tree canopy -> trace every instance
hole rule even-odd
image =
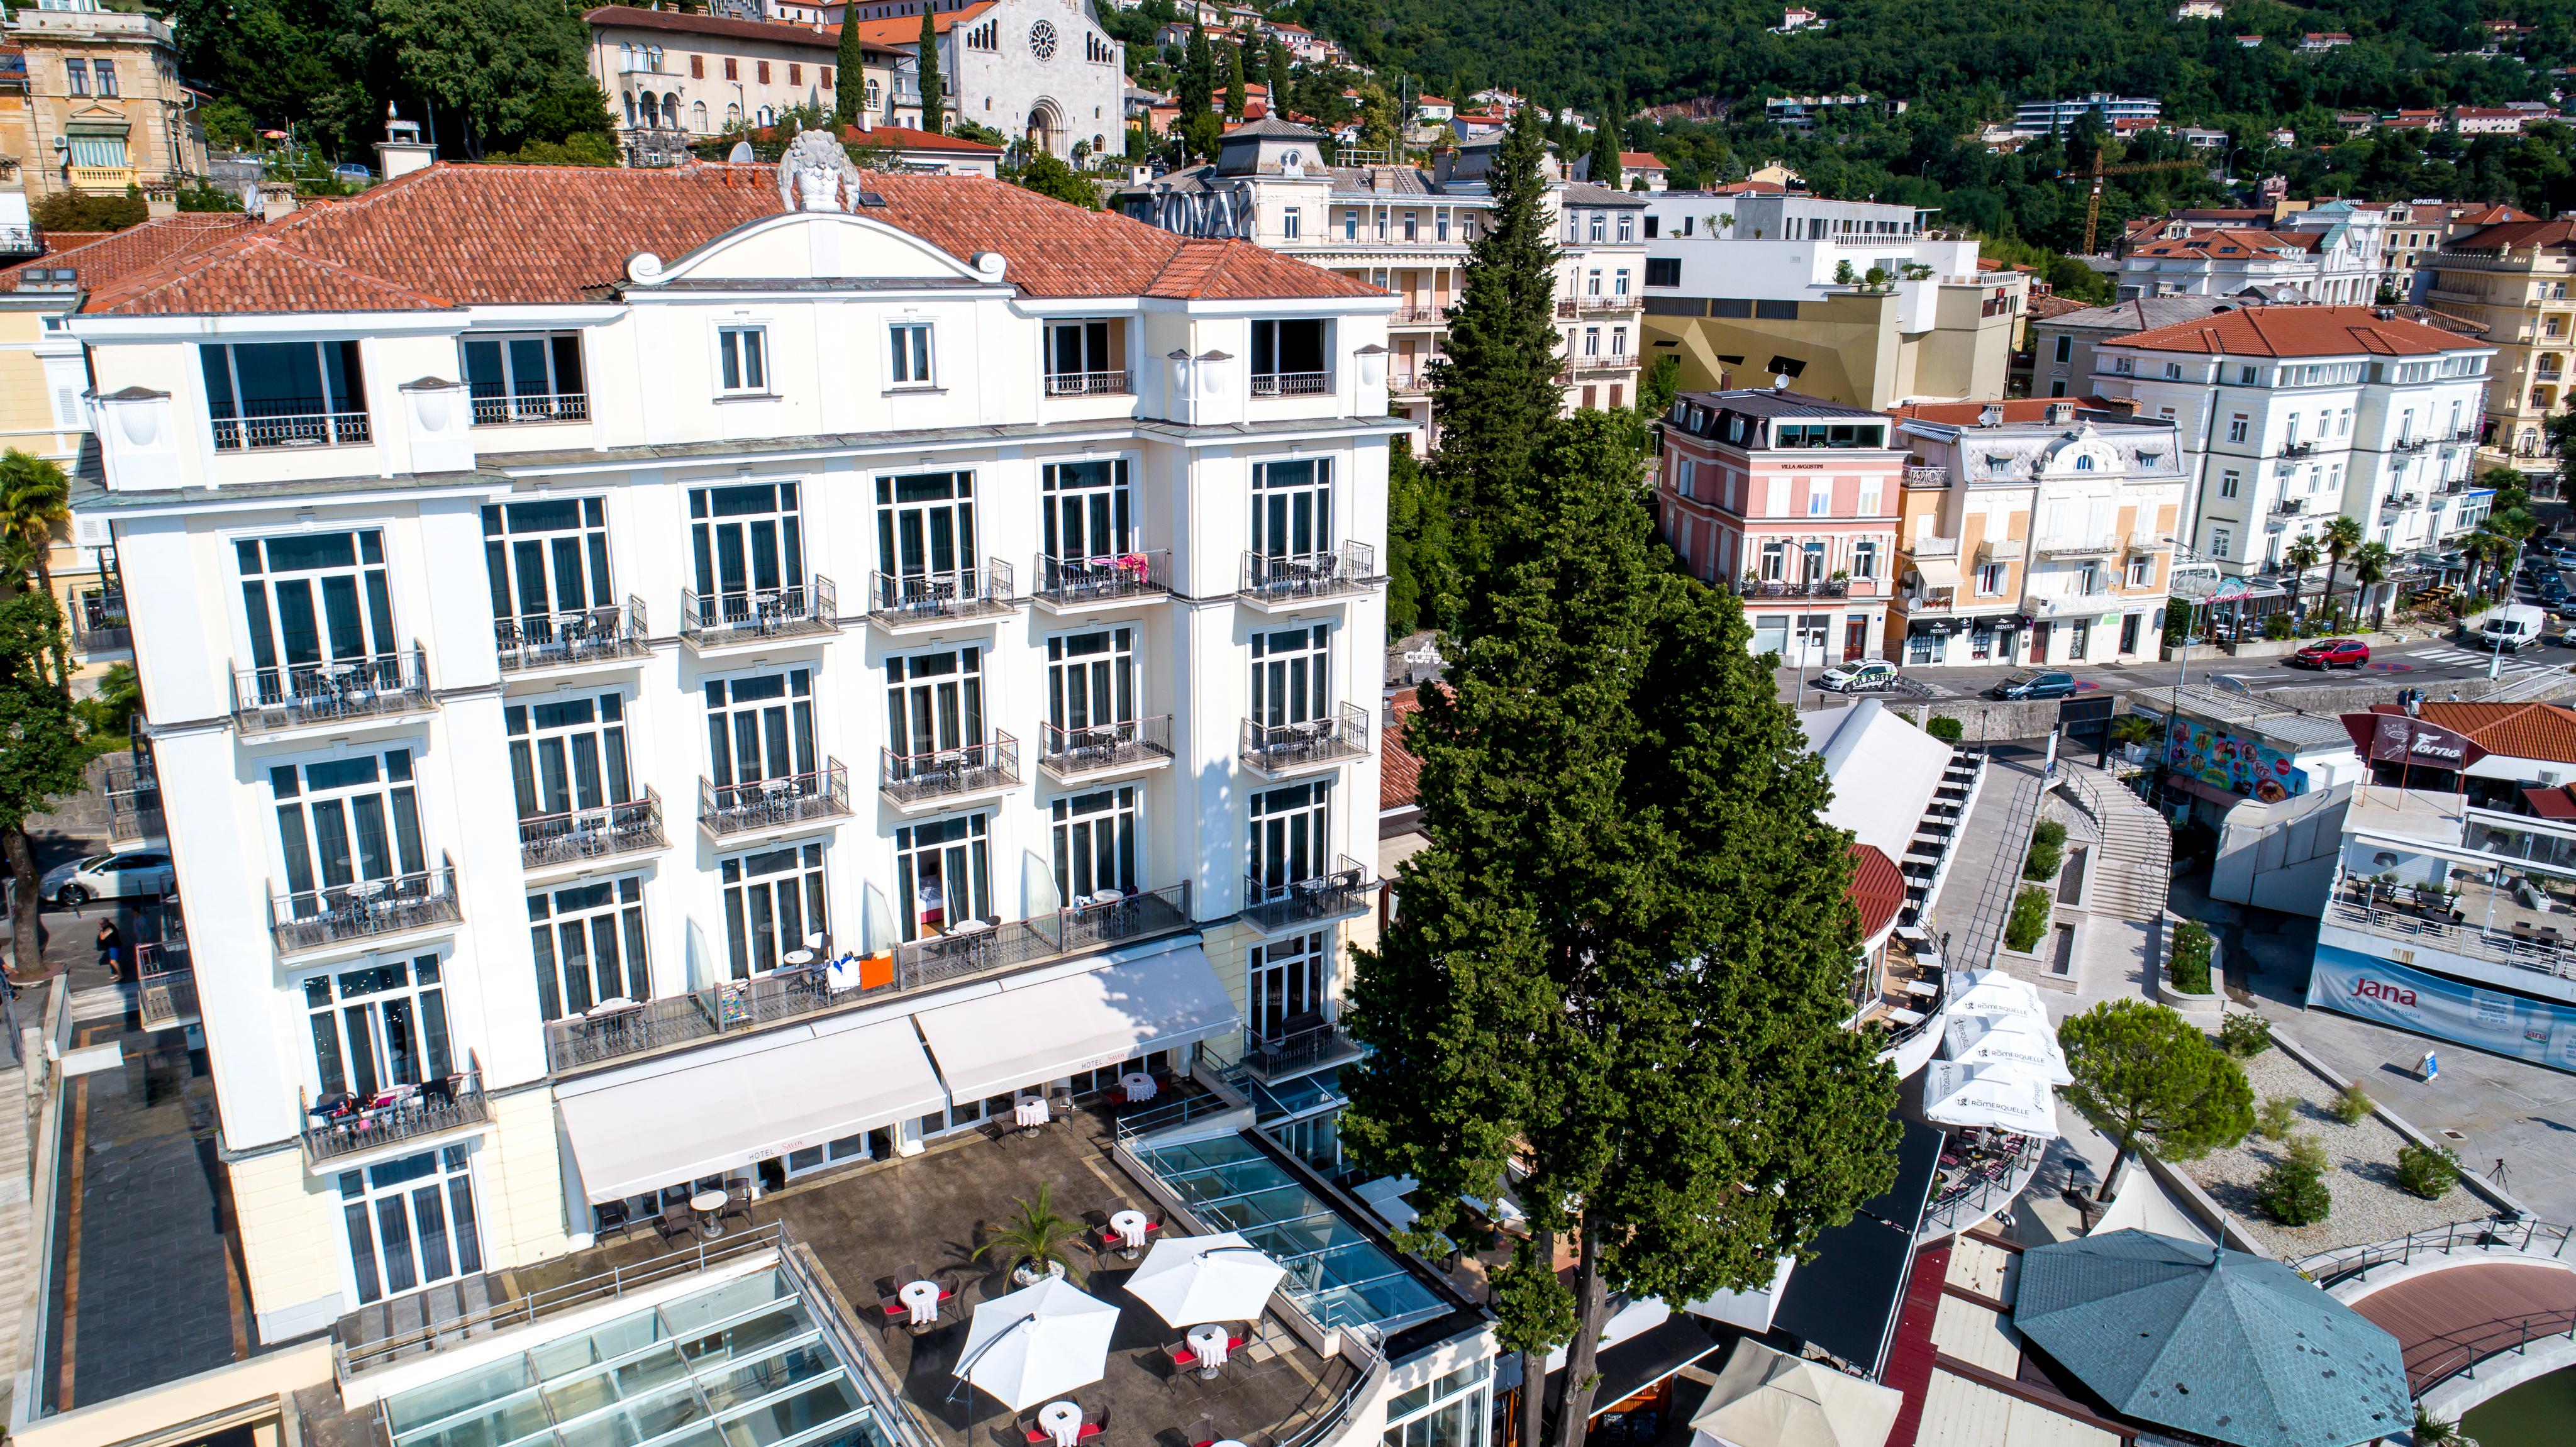
[[[2062,1022],[2057,1033],[2075,1083],[2065,1089],[2065,1099],[2117,1141],[2119,1163],[2127,1160],[2140,1140],[2150,1140],[2164,1153],[2186,1158],[2241,1141],[2253,1125],[2252,1092],[2241,1067],[2211,1043],[2206,1034],[2172,1010],[2134,997],[2106,1001]],[[2108,1172],[2101,1183],[2106,1197],[2113,1180]]]

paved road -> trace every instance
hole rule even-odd
[[[2486,678],[2492,656],[2465,648],[2451,638],[2417,638],[2402,644],[2374,645],[2373,663],[2359,670],[2325,672],[2290,667],[2276,659],[2237,660],[2221,653],[2196,650],[2187,662],[2147,662],[2129,665],[2080,666],[2071,670],[2083,687],[2124,693],[2166,688],[2178,682],[2200,683],[2221,674],[2239,678],[2256,691],[2282,687],[2365,686],[2403,682],[2423,687],[2439,698],[2442,683]],[[1973,698],[2019,669],[2008,665],[1912,668],[1905,676],[1933,689],[1937,698]],[[2576,665],[2576,652],[2552,646],[2527,650],[2502,659],[2501,672],[2507,679]],[[1814,686],[1819,669],[1783,668],[1776,671],[1782,697],[1807,707],[1830,706],[1840,699]]]

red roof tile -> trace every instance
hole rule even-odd
[[[2343,306],[2281,306],[2244,309],[2121,337],[2104,345],[2147,350],[2219,355],[2288,357],[2341,356],[2364,353],[2386,356],[2425,356],[2478,344],[2452,334],[2403,318],[2383,319],[2372,308]]]
[[[1952,425],[1975,425],[1989,408],[2000,408],[2004,423],[2033,423],[2046,421],[2048,407],[2058,404],[2071,404],[2079,408],[2100,408],[2101,402],[2091,397],[2065,397],[2061,398],[2019,398],[1988,402],[1907,403],[1888,408],[1888,415],[1902,419],[1916,419]]]
[[[262,223],[246,214],[199,212],[153,218],[122,231],[110,233],[50,233],[48,242],[65,242],[29,264],[56,270],[67,266],[76,270],[78,286],[93,293],[126,277],[259,228]],[[18,267],[0,270],[0,290],[15,290]]]
[[[2576,763],[2576,709],[2544,703],[2424,702],[2419,707],[2424,721],[2461,734],[2492,753],[2518,758]]]
[[[919,15],[859,22],[859,32],[863,43],[917,49],[921,27]],[[993,0],[980,0],[975,4],[959,9],[942,11],[936,14],[933,21],[935,34],[946,35],[960,22],[981,17],[993,7]]]
[[[843,139],[847,142],[888,146],[905,151],[945,151],[978,156],[999,157],[1004,148],[960,137],[894,125],[877,125],[866,132],[853,125],[843,127]]]
[[[1421,761],[1404,743],[1405,722],[1419,710],[1418,691],[1407,688],[1392,695],[1388,704],[1390,719],[1382,731],[1380,805],[1382,810],[1410,807],[1418,804]]]
[[[2541,247],[2566,248],[2576,239],[2576,222],[2564,218],[2545,221],[2525,218],[2484,225],[2480,230],[2448,243],[2448,250],[2501,250],[2518,247]]]
[[[736,40],[759,41],[804,48],[838,51],[838,27],[813,28],[808,26],[620,6],[607,6],[586,11],[583,18],[592,26],[632,28]],[[918,24],[915,20],[913,38],[917,40]]]
[[[312,208],[95,290],[87,309],[130,314],[415,309],[470,305],[557,304],[588,299],[623,280],[628,258],[645,250],[673,262],[741,226],[780,213],[773,168],[695,163],[667,170],[439,164],[327,208]],[[1112,213],[1087,211],[989,178],[868,172],[864,184],[887,203],[863,212],[963,260],[986,250],[1004,257],[1008,282],[1033,297],[1155,296],[1196,299],[1378,296],[1377,289],[1240,241],[1186,239]]]

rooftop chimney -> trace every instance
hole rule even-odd
[[[379,161],[379,174],[387,181],[428,167],[435,161],[435,148],[422,142],[420,124],[400,119],[395,105],[389,101],[386,139],[375,146]]]
[[[2048,422],[2054,425],[2063,425],[2073,422],[2075,408],[2073,403],[2068,401],[2052,401],[2047,408],[2046,414]]]

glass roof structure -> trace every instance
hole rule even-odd
[[[393,1447],[892,1447],[875,1407],[785,1274],[772,1268],[533,1347],[495,1363],[388,1397],[381,1405]]]
[[[1279,1289],[1314,1321],[1327,1328],[1365,1324],[1387,1332],[1449,1311],[1449,1304],[1406,1270],[1404,1265],[1240,1135],[1140,1147],[1137,1155],[1211,1230],[1236,1230],[1287,1268],[1288,1276]]]

